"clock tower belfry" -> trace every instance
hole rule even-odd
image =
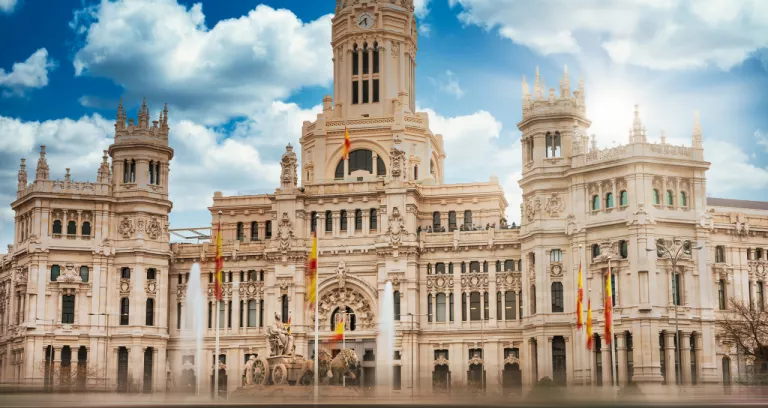
[[[417,47],[417,31],[413,0],[337,0],[336,13],[332,23],[332,45],[334,52],[334,104],[337,117],[354,118],[365,116],[382,116],[393,113],[393,101],[398,100],[411,112],[415,112],[415,58]]]

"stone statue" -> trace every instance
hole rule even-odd
[[[175,386],[174,382],[173,373],[172,373],[169,361],[166,361],[165,365],[166,375],[166,389],[169,390],[174,386]]]
[[[254,377],[254,368],[256,357],[251,355],[249,359],[246,363],[244,367],[245,385],[252,385]]]
[[[274,316],[274,321],[271,327],[267,331],[267,337],[270,350],[270,356],[294,356],[294,341],[293,336],[288,333],[288,331],[283,324],[279,315],[276,312]]]

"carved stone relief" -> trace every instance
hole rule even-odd
[[[124,238],[130,238],[135,231],[134,223],[133,220],[127,217],[123,217],[119,224],[118,231]]]
[[[319,299],[318,316],[321,326],[325,327],[329,327],[331,315],[336,308],[342,308],[349,307],[354,311],[359,328],[364,329],[375,329],[374,314],[372,306],[364,296],[351,288],[347,287],[346,289],[336,288],[326,293]]]
[[[558,193],[553,193],[551,197],[548,198],[546,203],[544,207],[544,211],[548,213],[552,217],[558,217],[560,213],[565,210],[565,204],[563,200]]]

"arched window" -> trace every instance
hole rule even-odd
[[[592,247],[592,258],[595,258],[599,256],[600,254],[600,248],[598,244],[593,244]]]
[[[121,270],[121,279],[130,279],[131,272],[129,267],[123,267]]]
[[[718,282],[718,302],[719,310],[726,310],[726,284],[724,279],[720,279]]]
[[[376,41],[373,46],[373,56],[372,54],[373,60],[373,73],[375,74],[379,73],[379,49],[378,44]]]
[[[148,268],[146,272],[146,279],[149,280],[156,280],[156,269],[154,268]]]
[[[516,295],[514,291],[506,291],[504,298],[504,316],[505,320],[516,320],[516,312],[515,307],[516,299]]]
[[[333,228],[333,221],[332,212],[330,211],[326,211],[325,216],[325,232],[332,232]]]
[[[446,297],[445,293],[436,293],[436,322],[446,322]]]
[[[454,294],[451,292],[449,295],[449,307],[448,305],[449,313],[449,321],[452,322],[454,321]]]
[[[434,232],[439,232],[441,225],[440,213],[438,211],[434,211],[436,212],[433,212],[433,228]]]
[[[660,205],[660,194],[658,189],[653,189],[653,204],[656,205]]]
[[[471,261],[469,264],[469,269],[470,273],[479,273],[480,271],[480,262],[478,261]]]
[[[448,264],[448,274],[453,275],[454,273],[454,266],[452,262]]]
[[[310,232],[316,232],[317,226],[317,212],[313,211],[312,211],[310,215]]]
[[[413,169],[413,178],[414,180],[418,180],[418,167],[416,164]]]
[[[349,155],[348,175],[359,170],[363,170],[373,174],[373,153],[371,150],[363,149],[353,150]],[[344,159],[341,159],[337,165],[335,172],[335,179],[344,179]],[[386,176],[386,168],[381,157],[377,155],[377,176]]]
[[[718,263],[725,263],[725,247],[723,246],[716,246],[715,253],[715,262]]]
[[[449,231],[453,231],[457,229],[457,221],[456,212],[454,211],[449,211],[448,221],[449,223]]]
[[[89,237],[91,234],[91,226],[90,222],[86,221],[84,222],[83,223],[81,229],[81,235]]]
[[[155,170],[154,161],[150,161],[149,163],[148,170],[149,179],[148,184],[152,185],[155,184],[155,176],[154,172]]]
[[[120,303],[120,325],[128,325],[129,323],[129,310],[130,302],[128,298],[121,298]]]
[[[145,325],[148,326],[154,326],[154,299],[149,297],[146,301],[146,318]]]
[[[598,211],[600,208],[600,199],[598,195],[594,195],[592,198],[592,211]]]
[[[76,235],[77,233],[77,229],[76,222],[72,220],[68,222],[67,227],[67,235]]]
[[[340,213],[340,230],[343,231],[347,231],[348,227],[347,212],[346,210],[341,210]]]
[[[466,263],[462,261],[461,264],[461,272],[462,274],[466,273],[467,269],[466,268]]]
[[[370,66],[368,54],[369,52],[368,44],[364,42],[363,47],[362,55],[363,61],[362,60],[363,70],[363,75],[365,75],[369,74],[369,70]]]
[[[244,242],[244,226],[242,222],[238,222],[236,226],[236,228],[237,240],[242,242],[243,240]]]
[[[51,265],[50,281],[55,282],[60,275],[60,266],[58,265]]]
[[[680,206],[683,207],[687,207],[688,205],[687,200],[687,196],[686,192],[681,191],[680,194]]]
[[[464,224],[465,230],[467,230],[471,229],[472,225],[473,225],[472,212],[471,210],[465,210],[464,215]]]
[[[466,293],[462,293],[461,300],[461,307],[462,321],[467,321],[467,307],[466,309],[467,304]]]
[[[488,263],[489,262],[485,261],[483,263],[483,271],[484,273],[488,273],[489,271]]]
[[[89,280],[89,267],[84,265],[80,267],[79,275],[83,283],[87,283]]]
[[[269,220],[265,222],[265,239],[271,239],[272,237],[272,225],[271,220]]]
[[[130,183],[135,183],[136,181],[136,164],[135,160],[131,160],[130,165]]]
[[[252,299],[248,301],[248,305],[247,326],[250,327],[256,327],[257,325],[258,310],[257,309],[258,305],[257,300]]]
[[[400,321],[400,303],[401,301],[400,296],[400,292],[398,291],[394,291],[393,296],[393,301],[394,317],[395,321]]]
[[[532,315],[536,314],[536,287],[535,285],[531,285],[530,290],[530,306],[529,304],[530,314]]]
[[[251,223],[251,241],[258,241],[258,222],[254,221],[252,222]]]
[[[359,75],[359,52],[358,45],[354,43],[353,47],[352,58],[352,75]]]
[[[439,262],[435,264],[435,273],[438,274],[445,274],[445,265],[443,262]]]
[[[669,206],[673,206],[674,204],[673,199],[674,201],[674,195],[672,191],[670,190],[669,189],[666,193],[666,205]]]
[[[362,210],[356,208],[355,213],[355,230],[357,231],[361,231],[363,226],[363,221]]]
[[[614,204],[614,199],[613,194],[609,192],[609,193],[606,194],[606,208],[613,208]]]
[[[427,312],[428,322],[432,323],[433,319],[433,308],[432,301],[433,295],[428,293],[427,298]]]
[[[62,234],[62,222],[59,220],[55,220],[53,221],[52,234],[54,234],[58,235]]]
[[[331,331],[335,330],[337,324],[345,320],[344,325],[346,331],[356,331],[356,316],[351,308],[347,306],[345,309],[340,308],[336,308],[331,315],[330,328]]]
[[[628,256],[628,244],[626,240],[622,240],[620,241],[619,242],[619,249],[620,255],[622,259],[626,259]]]
[[[560,147],[561,141],[560,132],[550,133],[549,131],[546,135],[546,158],[555,158],[561,156],[561,151]]]
[[[155,162],[155,185],[159,185],[158,186],[162,183],[160,183],[161,177],[160,162]]]
[[[428,264],[427,265],[427,274],[430,275],[432,274],[432,264],[430,263]]]
[[[127,159],[125,159],[123,165],[124,175],[123,179],[123,183],[129,183],[130,181],[130,165]]]
[[[628,195],[627,191],[623,190],[620,193],[620,206],[622,206],[623,207],[628,205]]]
[[[505,260],[504,263],[504,271],[514,271],[515,269],[515,261],[513,260]]]
[[[377,223],[377,210],[375,209],[370,209],[369,214],[369,228],[371,232],[377,232],[378,228]]]
[[[552,370],[554,383],[559,386],[565,386],[567,378],[566,361],[566,346],[564,338],[561,336],[554,336],[552,342]]]
[[[75,306],[75,295],[63,295],[62,298],[62,324],[74,324]]]
[[[562,282],[553,282],[551,286],[552,308],[552,313],[562,313],[564,310],[563,287]]]

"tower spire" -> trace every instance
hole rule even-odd
[[[564,65],[564,76],[562,81],[561,82],[561,98],[570,98],[571,94],[570,84],[570,80],[567,65]]]
[[[634,115],[633,124],[631,132],[631,138],[630,143],[646,143],[645,128],[639,116],[639,105],[635,103],[634,110]]]
[[[22,158],[21,157],[20,169],[18,173],[18,191],[21,191],[26,188],[27,184],[27,178],[26,165],[25,163],[26,159]]]
[[[542,86],[541,79],[539,71],[539,67],[537,65],[536,70],[534,85],[534,99],[541,99],[542,95]]]
[[[703,135],[702,128],[700,122],[700,114],[697,109],[694,113],[694,121],[692,135],[692,147],[697,148],[703,148]]]
[[[49,167],[46,158],[45,145],[41,145],[40,156],[37,163],[36,176],[36,180],[48,180],[49,176]]]

